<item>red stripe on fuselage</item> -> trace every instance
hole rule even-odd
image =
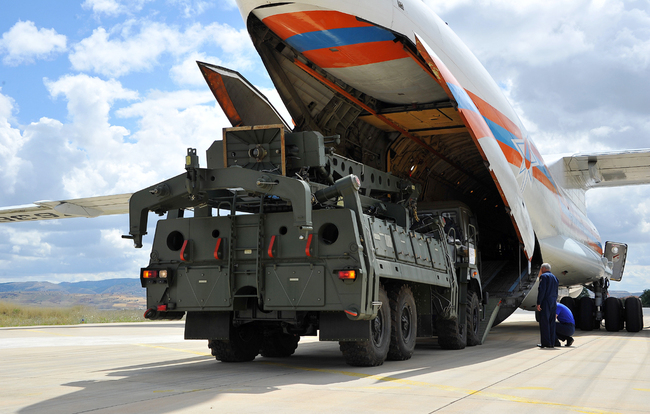
[[[379,42],[374,42],[341,46],[330,48],[317,49],[303,52],[303,55],[321,68],[340,68],[365,65],[399,59],[408,57],[401,44],[391,41],[383,41]]]
[[[318,10],[316,11],[307,11],[279,14],[267,17],[262,20],[265,25],[284,40],[294,35],[317,31],[323,31],[344,28],[374,26],[366,22],[360,21],[354,16],[335,11]]]
[[[491,105],[479,97],[466,89],[465,90],[483,116],[510,132],[518,138],[522,139],[522,133],[518,126],[516,125],[507,117]]]

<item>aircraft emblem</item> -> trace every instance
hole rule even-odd
[[[516,149],[522,157],[522,162],[517,176],[517,180],[520,185],[520,192],[523,193],[529,182],[532,182],[533,178],[532,168],[540,165],[540,162],[531,150],[529,142],[526,138],[516,138],[512,140]]]

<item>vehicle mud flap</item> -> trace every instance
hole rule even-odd
[[[229,340],[229,332],[231,317],[231,312],[199,312],[187,311],[186,318],[184,339],[208,339]]]
[[[369,328],[370,320],[359,320],[355,321],[349,319],[344,312],[323,312],[320,314],[319,337],[319,341],[355,341],[370,340],[370,330]]]

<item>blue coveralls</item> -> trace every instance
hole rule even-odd
[[[541,345],[544,347],[554,347],[556,334],[555,329],[556,306],[558,289],[558,279],[550,272],[546,272],[541,275],[538,289],[537,304],[541,306],[539,326],[540,326]]]

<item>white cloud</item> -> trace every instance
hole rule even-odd
[[[67,39],[65,35],[58,34],[54,29],[38,29],[32,21],[18,21],[11,29],[3,34],[0,40],[0,53],[5,53],[6,55],[3,59],[4,64],[15,66],[24,63],[32,63],[36,59],[46,59],[51,57],[58,53],[64,52],[67,48]]]
[[[25,141],[19,129],[11,127],[10,121],[13,115],[14,103],[13,99],[1,93],[0,87],[0,164],[3,166],[0,169],[0,175],[3,186],[3,191],[12,194],[14,193],[15,189],[16,180],[20,165],[23,161],[17,155]]]
[[[197,54],[200,47],[206,45],[219,47],[227,54],[235,65],[239,67],[250,65],[253,48],[245,30],[237,30],[225,24],[214,23],[206,26],[197,23],[187,27],[184,31],[156,22],[146,22],[138,25],[135,21],[130,21],[122,25],[116,26],[109,33],[102,27],[94,30],[92,35],[84,39],[74,46],[69,58],[75,71],[93,71],[104,76],[119,77],[134,71],[149,71],[158,65],[158,59],[165,53],[183,60],[189,54]],[[137,34],[132,32],[139,26]]]
[[[117,16],[121,14],[129,14],[140,11],[147,2],[154,1],[152,0],[85,0],[82,4],[82,8],[93,11],[97,15]]]
[[[197,16],[204,13],[207,10],[215,6],[215,1],[197,0],[168,0],[169,3],[179,8],[183,14],[185,18],[190,17]],[[227,0],[223,2],[227,4],[234,2],[231,0]]]
[[[208,56],[204,53],[192,53],[185,58],[181,63],[173,66],[170,70],[170,77],[177,85],[185,85],[200,86],[205,85],[205,80],[197,65],[196,61],[207,62],[216,65],[224,65],[218,57]]]

